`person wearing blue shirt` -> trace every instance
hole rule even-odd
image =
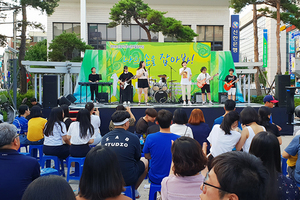
[[[221,124],[223,120],[225,115],[232,111],[235,111],[236,109],[236,102],[230,99],[229,99],[225,101],[225,107],[224,105],[225,114],[215,119],[214,122],[213,126],[215,125],[219,125]],[[241,131],[242,129],[242,127],[240,122],[238,122],[238,127]]]
[[[263,98],[264,106],[268,107],[272,109],[275,105],[275,104],[279,102],[279,101],[275,99],[272,95],[267,95]],[[279,125],[274,124],[272,118],[272,114],[270,117],[270,123],[276,125],[279,131],[283,130],[282,129]]]
[[[2,123],[0,126],[0,174],[0,199],[7,200],[21,200],[24,192],[28,185],[34,180],[40,176],[40,166],[38,162],[35,158],[26,156],[21,154],[17,151],[19,149],[20,145],[19,135],[17,133],[17,129],[14,125],[6,123]]]
[[[19,116],[17,116],[14,120],[12,124],[16,126],[17,130],[17,132],[19,135],[20,140],[20,144],[27,145],[31,144],[29,143],[31,142],[27,139],[28,125],[28,120],[25,118],[30,115],[30,111],[28,106],[26,105],[20,105],[19,110]]]
[[[169,175],[172,159],[172,155],[171,151],[172,141],[174,141],[181,136],[174,134],[170,132],[170,126],[172,122],[173,114],[169,111],[162,109],[158,113],[156,120],[160,127],[160,132],[154,133],[147,136],[143,151],[146,159],[151,160],[151,165],[148,176],[149,176],[149,179],[152,183],[160,185],[163,178]]]

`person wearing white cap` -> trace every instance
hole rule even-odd
[[[135,135],[127,130],[129,128],[129,124],[130,114],[126,111],[122,110],[118,110],[110,117],[115,127],[115,129],[107,134],[102,138],[101,145],[109,147],[117,154],[118,159],[126,186],[130,186],[134,185],[136,190],[135,194],[136,198],[140,196],[137,189],[142,182],[146,176],[148,172],[148,162],[143,156],[141,159],[141,150],[139,138]]]

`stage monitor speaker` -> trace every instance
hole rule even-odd
[[[63,96],[58,99],[58,103],[60,106],[65,104],[66,105],[70,106],[71,105],[71,101],[70,101],[65,97]]]
[[[98,93],[98,102],[101,103],[108,103],[108,93]]]
[[[225,102],[228,98],[227,93],[225,92],[220,92],[219,95],[219,103],[224,104]]]
[[[72,103],[73,103],[77,100],[74,95],[70,94],[66,96],[67,99]]]
[[[285,107],[287,105],[287,101],[286,96],[287,98],[286,91],[286,86],[290,86],[290,75],[276,75],[275,78],[275,98],[279,101],[278,104],[279,107]]]
[[[57,89],[57,76],[55,75],[44,75],[43,78],[43,107],[45,108],[49,108],[56,107],[57,105],[58,94]]]
[[[202,99],[202,93],[195,93],[194,96],[195,103],[202,103],[203,102]],[[206,101],[206,97],[205,95],[205,99]]]

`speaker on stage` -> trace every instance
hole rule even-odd
[[[58,103],[60,106],[64,104],[68,105],[69,107],[71,105],[71,101],[70,101],[65,97],[63,96],[58,99]]]
[[[57,87],[57,76],[55,75],[44,75],[43,78],[43,107],[45,108],[49,108],[56,107],[57,105],[57,101],[58,97],[57,92],[58,94]]]
[[[296,88],[292,87],[286,89],[287,105],[288,122],[288,124],[292,124],[294,120],[293,118],[294,116],[295,106],[294,101],[294,97]]]
[[[70,94],[66,96],[67,99],[72,103],[73,103],[77,100],[74,95]]]
[[[194,96],[195,103],[202,103],[202,93],[195,93]],[[205,96],[205,101],[206,99],[206,94]]]
[[[279,107],[285,107],[287,105],[286,92],[286,86],[290,86],[290,75],[276,75],[275,78],[275,98],[279,101],[278,104]]]
[[[219,103],[224,104],[227,99],[228,99],[227,94],[226,92],[220,92],[219,95]]]
[[[98,93],[98,102],[101,103],[108,103],[108,93]]]

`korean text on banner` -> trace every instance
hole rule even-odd
[[[231,51],[234,63],[235,62],[239,62],[239,46],[240,46],[239,42],[240,38],[239,27],[239,15],[231,15]]]

